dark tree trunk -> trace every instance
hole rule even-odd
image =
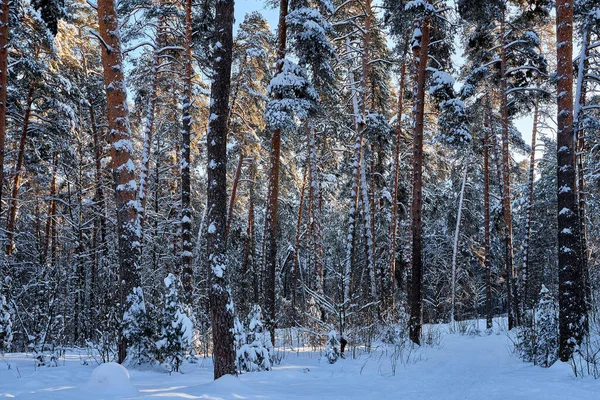
[[[21,182],[21,172],[23,163],[25,147],[28,132],[34,92],[35,82],[30,85],[27,97],[27,101],[23,119],[23,127],[19,144],[13,179],[13,183],[8,212],[7,235],[8,242],[6,250],[6,253],[9,257],[13,253],[15,246],[14,240],[16,224],[16,219],[18,207],[18,195]]]
[[[420,24],[421,34],[420,43],[414,45],[413,50],[417,64],[415,88],[415,114],[412,182],[413,182],[411,211],[412,215],[412,275],[410,285],[410,293],[409,300],[410,304],[409,335],[411,340],[416,344],[420,344],[422,327],[423,311],[423,271],[422,248],[422,184],[423,150],[424,114],[425,87],[428,58],[428,48],[430,40],[430,18],[426,15]]]
[[[512,216],[510,178],[509,128],[509,121],[507,99],[507,86],[506,67],[507,61],[505,33],[505,17],[503,13],[501,24],[501,37],[500,41],[501,55],[501,106],[502,148],[502,172],[503,188],[502,195],[504,227],[504,242],[506,273],[508,318],[508,326],[509,330],[519,325],[518,299],[515,282],[513,259]]]
[[[559,284],[559,342],[560,346],[559,353],[560,359],[565,362],[569,360],[576,346],[581,343],[584,335],[586,315],[585,299],[579,247],[580,243],[579,236],[580,225],[578,205],[576,195],[576,175],[575,144],[573,134],[573,67],[572,63],[573,39],[573,0],[557,0],[556,5],[557,58],[557,70],[558,74],[557,91],[558,112],[557,119],[557,150],[558,248]]]
[[[265,245],[264,286],[265,323],[266,327],[271,333],[271,339],[274,344],[275,336],[275,330],[277,318],[276,311],[276,276],[277,254],[278,224],[278,201],[280,166],[281,136],[281,129],[274,129],[272,132],[271,145],[271,151],[269,159],[270,166],[268,180],[268,189],[266,213]],[[281,73],[286,50],[287,34],[287,28],[286,19],[288,12],[288,0],[280,0],[280,10],[278,26],[278,59],[276,75]]]
[[[226,374],[235,374],[235,352],[233,338],[233,306],[229,291],[226,251],[227,176],[227,123],[228,119],[233,40],[234,0],[221,0],[216,3],[216,41],[222,45],[215,48],[211,93],[210,118],[207,137],[208,159],[207,177],[208,181],[207,200],[208,219],[207,242],[208,263],[210,268],[209,296],[213,334],[213,348],[214,378],[217,379]]]
[[[182,264],[182,281],[186,302],[189,306],[193,304],[193,281],[192,258],[191,219],[190,196],[191,187],[190,174],[190,151],[192,124],[191,108],[192,98],[192,77],[193,73],[192,62],[193,31],[192,20],[192,0],[186,0],[185,7],[186,20],[185,25],[185,62],[183,104],[182,132],[181,179],[181,218]],[[222,113],[227,114],[227,110]]]
[[[490,108],[488,104],[489,119],[486,119],[486,127],[483,140],[484,160],[484,246],[484,259],[486,274],[486,328],[490,330],[493,326],[492,297],[491,263],[490,249],[491,245],[490,219],[489,178],[489,137],[491,130],[491,126],[493,122]]]
[[[7,96],[8,75],[9,25],[9,0],[0,0],[0,215],[2,211],[2,190],[4,186],[4,160],[5,146],[6,124]]]

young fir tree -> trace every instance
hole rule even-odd
[[[164,306],[158,339],[156,342],[157,359],[166,365],[170,372],[178,371],[190,348],[193,338],[193,325],[191,320],[179,294],[180,282],[173,274],[169,274],[164,280],[166,292],[164,298]]]
[[[337,338],[337,334],[335,330],[331,330],[328,335],[327,343],[324,352],[324,356],[330,364],[334,364],[338,360],[340,356],[340,352],[339,348],[340,344],[339,340]]]
[[[0,293],[0,350],[6,351],[10,349],[13,336],[12,327],[11,314],[8,302],[4,294]]]
[[[274,351],[271,341],[270,333],[265,327],[263,322],[262,311],[259,305],[254,305],[248,315],[246,324],[241,323],[237,317],[234,327],[234,334],[236,346],[236,361],[238,370],[245,372],[264,371],[272,370]]]
[[[549,291],[544,285],[542,285],[539,302],[535,310],[535,319],[536,347],[534,363],[543,367],[550,367],[558,358],[558,323],[556,303]]]

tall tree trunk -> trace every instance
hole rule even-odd
[[[394,306],[394,294],[396,286],[397,233],[398,231],[398,203],[399,183],[400,161],[400,153],[402,141],[402,121],[403,103],[405,80],[406,64],[403,62],[401,66],[401,72],[399,85],[397,118],[396,137],[396,141],[394,157],[394,175],[392,199],[392,211],[390,229],[389,235],[390,239],[389,248],[389,284],[386,295],[389,296],[390,309],[393,310]]]
[[[0,0],[0,216],[2,211],[2,190],[4,186],[4,159],[5,147],[6,125],[7,101],[8,71],[9,28],[9,0]]]
[[[209,295],[213,336],[213,348],[214,378],[217,379],[226,374],[235,374],[235,351],[233,341],[233,305],[229,290],[225,240],[227,212],[227,148],[227,124],[229,108],[233,38],[234,0],[222,0],[216,3],[216,35],[215,40],[222,45],[215,47],[211,90],[210,115],[207,139],[208,157],[207,178],[208,182],[207,199],[208,219],[207,244],[208,262],[210,269]]]
[[[576,191],[575,146],[573,134],[573,67],[572,62],[573,40],[573,0],[556,0],[557,62],[558,79],[557,84],[557,150],[558,248],[559,284],[559,342],[560,346],[559,353],[560,359],[565,362],[569,360],[576,346],[580,344],[584,335],[585,320],[587,319],[579,246],[580,222]]]
[[[27,97],[25,110],[23,120],[23,127],[19,144],[13,179],[12,192],[8,212],[7,235],[8,242],[6,252],[8,256],[12,255],[15,248],[14,235],[15,237],[16,220],[18,205],[18,196],[21,180],[21,176],[25,147],[29,125],[35,85],[37,83],[33,82],[30,86]]]
[[[245,151],[244,147],[245,147],[243,142],[240,149],[240,153],[234,176],[230,197],[229,205],[227,213],[226,234],[226,244],[227,246],[232,219],[233,221],[233,212],[237,195],[237,190],[239,185],[239,181],[241,176],[241,172],[243,165],[245,157],[244,155]],[[232,113],[232,108],[229,112]]]
[[[48,251],[51,243],[54,237],[52,229],[55,224],[56,207],[56,203],[55,199],[57,190],[57,185],[56,178],[57,180],[58,153],[54,150],[52,157],[52,176],[50,188],[50,192],[48,208],[48,217],[46,222],[45,235],[46,239],[44,249],[44,262],[48,265]],[[52,261],[49,265],[53,265]]]
[[[533,218],[534,190],[535,164],[535,155],[537,128],[539,115],[538,104],[537,98],[535,101],[533,123],[530,162],[529,172],[528,193],[529,197],[528,202],[527,211],[526,232],[524,262],[523,280],[523,308],[526,310],[529,304],[530,278],[531,269],[530,262],[531,230],[531,226]]]
[[[492,294],[491,263],[491,256],[490,252],[491,246],[490,217],[489,167],[489,152],[490,142],[489,137],[491,132],[492,120],[491,106],[489,104],[489,98],[487,107],[489,119],[486,117],[486,128],[483,140],[484,160],[484,247],[484,259],[486,274],[486,329],[492,329],[493,325]]]
[[[420,345],[422,327],[423,311],[423,278],[422,241],[422,181],[423,159],[424,110],[425,102],[425,86],[428,61],[428,48],[430,40],[430,16],[425,16],[422,20],[417,22],[415,28],[421,30],[421,37],[416,39],[413,45],[413,51],[416,62],[416,72],[414,108],[415,117],[413,142],[412,201],[411,207],[412,219],[412,275],[410,285],[410,298],[409,337],[415,343]]]
[[[589,67],[589,28],[586,23],[584,27],[582,37],[582,44],[578,60],[578,64],[576,90],[574,108],[574,136],[577,141],[577,150],[576,154],[577,164],[577,194],[579,207],[580,237],[580,257],[583,283],[585,286],[586,306],[589,311],[591,304],[591,284],[589,280],[588,250],[587,239],[586,216],[585,175],[585,133],[581,123],[583,111],[586,101],[587,88],[585,75]]]
[[[274,344],[275,338],[275,330],[277,318],[276,311],[276,276],[277,254],[278,224],[278,201],[280,166],[281,138],[281,129],[272,129],[271,150],[269,161],[270,166],[268,178],[268,188],[266,212],[265,250],[264,255],[265,262],[264,269],[264,297],[266,328],[271,332],[271,339]],[[288,0],[280,0],[280,7],[278,27],[278,55],[277,68],[275,76],[282,72],[284,58],[285,58],[287,38],[287,26],[286,19],[288,12]]]
[[[307,179],[308,174],[308,170],[305,170],[302,184],[300,194],[300,198],[297,221],[296,228],[296,234],[294,248],[294,261],[292,275],[292,283],[291,287],[292,293],[292,309],[295,313],[296,309],[297,284],[300,266],[300,258],[299,254],[301,235],[302,223]]]
[[[186,302],[189,306],[193,304],[193,276],[192,261],[191,216],[190,193],[191,189],[190,172],[190,149],[192,129],[192,118],[191,114],[192,104],[192,78],[193,74],[192,59],[193,34],[192,17],[192,0],[186,0],[185,7],[186,22],[185,31],[185,56],[184,60],[185,66],[184,77],[184,81],[182,130],[181,181],[181,212],[182,270],[182,281]],[[227,110],[222,112],[227,115]]]
[[[505,16],[503,11],[502,15],[500,41],[501,55],[501,106],[502,148],[503,208],[504,230],[504,239],[507,292],[508,322],[509,330],[518,325],[519,325],[518,306],[518,299],[516,287],[513,261],[512,218],[510,176],[509,130],[509,123],[507,99],[507,83],[506,68],[507,60],[506,47]]]
[[[362,135],[362,131],[359,125],[360,118],[360,111],[358,101],[359,93],[357,89],[353,72],[354,65],[351,61],[349,64],[349,83],[351,92],[353,111],[353,123],[355,131],[355,139],[352,174],[351,204],[348,213],[348,228],[346,248],[346,255],[344,277],[344,305],[350,300],[350,293],[352,286],[352,273],[354,265],[358,211],[360,195],[360,167],[362,160],[362,143],[363,139]],[[350,39],[346,36],[346,51],[350,55],[352,50],[350,44]]]
[[[453,247],[451,278],[451,309],[450,322],[453,326],[455,319],[455,305],[456,283],[457,258],[460,233],[460,225],[461,221],[465,188],[466,186],[470,154],[467,156],[463,174],[459,199]]]
[[[98,0],[98,12],[99,32],[103,42],[102,51],[102,59],[107,100],[109,139],[111,145],[111,164],[114,181],[117,224],[119,271],[119,301],[123,317],[132,308],[143,304],[138,267],[139,236],[139,223],[137,209],[137,187],[132,153],[133,149],[129,124],[129,116],[126,100],[126,95],[118,20],[114,0]],[[124,335],[124,328],[129,322],[124,318],[124,323],[120,324],[118,344],[118,360],[121,364],[127,356],[127,341]],[[145,312],[142,306],[138,311]]]
[[[140,228],[140,238],[142,248],[144,241],[144,226],[146,217],[147,193],[148,180],[150,168],[150,164],[156,108],[158,84],[158,71],[160,59],[159,54],[159,49],[156,49],[153,54],[152,68],[150,77],[151,81],[149,85],[149,89],[146,112],[146,119],[144,124],[143,137],[142,159],[140,169],[139,188],[138,195],[141,205],[139,212]],[[156,46],[160,46],[162,42],[161,37],[163,34],[163,25],[164,23],[161,17],[158,30],[159,30]]]

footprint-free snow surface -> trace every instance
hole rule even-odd
[[[226,376],[216,381],[212,381],[212,365],[209,358],[201,359],[195,364],[184,364],[181,373],[169,374],[158,369],[148,370],[131,369],[127,371],[113,364],[98,371],[98,364],[81,365],[82,356],[70,352],[54,367],[35,368],[31,356],[24,354],[6,354],[0,365],[0,398],[82,400],[111,399],[279,399],[287,400],[300,399],[474,399],[531,400],[600,399],[600,380],[575,378],[569,364],[558,362],[548,370],[522,362],[511,351],[510,339],[504,333],[478,336],[442,333],[438,344],[402,353],[402,360],[392,355],[392,349],[382,346],[369,353],[362,351],[330,365],[316,352],[298,350],[281,352],[282,360],[271,372],[246,373],[238,377]]]

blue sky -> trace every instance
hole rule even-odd
[[[272,29],[276,29],[277,20],[278,16],[278,10],[265,5],[265,0],[237,0],[235,3],[235,22],[236,26],[242,22],[245,14],[254,11],[258,11],[262,13],[267,19],[271,25]]]

